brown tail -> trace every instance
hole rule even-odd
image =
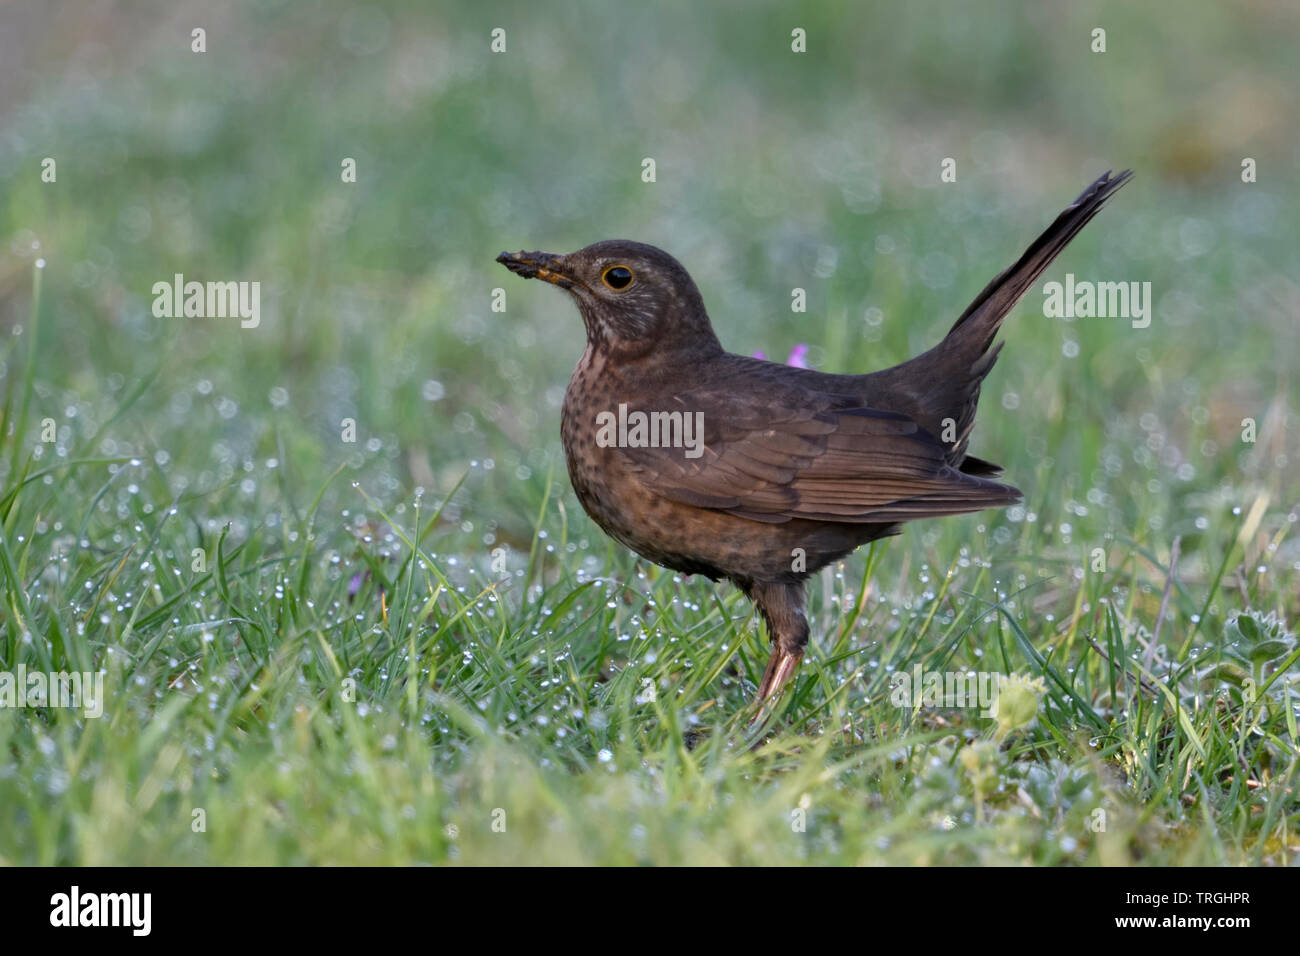
[[[949,333],[950,338],[956,335],[984,341],[978,352],[985,353],[1002,321],[1019,299],[1034,285],[1045,270],[1083,228],[1101,209],[1109,198],[1132,177],[1132,170],[1126,170],[1113,177],[1109,171],[1094,182],[1031,244],[1019,260],[992,280],[955,322]]]
[[[991,348],[999,326],[1018,300],[1035,284],[1044,271],[1117,190],[1130,179],[1133,172],[1126,170],[1113,177],[1109,171],[1089,186],[1028,248],[1016,262],[991,281],[960,316],[941,344],[902,365],[863,377],[864,391],[869,401],[874,394],[893,395],[914,389],[917,381],[928,385],[916,393],[912,407],[892,408],[907,414],[932,433],[945,439],[955,434],[954,441],[944,441],[950,446],[949,463],[971,474],[996,474],[999,466],[966,456],[966,448],[975,417],[981,383],[993,365],[1002,345]]]

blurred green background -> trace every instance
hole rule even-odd
[[[424,483],[442,490],[473,459],[497,466],[468,484],[485,506],[476,523],[527,529],[529,484],[556,459],[558,401],[581,346],[581,324],[566,298],[518,283],[492,261],[500,249],[570,250],[602,238],[629,237],[666,247],[694,273],[727,347],[782,356],[797,341],[812,344],[811,364],[829,371],[865,371],[897,362],[934,343],[966,303],[1088,182],[1107,168],[1134,167],[1139,178],[1050,274],[1153,282],[1154,326],[1139,332],[1113,320],[1047,321],[1036,291],[1006,328],[1010,344],[984,398],[995,409],[1003,392],[1019,395],[1019,407],[981,416],[976,448],[1005,463],[1022,447],[1039,459],[1052,421],[1068,443],[1107,426],[1163,435],[1161,481],[1178,489],[1177,465],[1214,472],[1224,459],[1200,454],[1207,438],[1230,450],[1244,414],[1263,420],[1288,388],[1297,351],[1296,96],[1292,58],[1299,12],[1291,5],[1072,4],[1067,12],[1030,4],[732,4],[728,5],[536,4],[98,4],[6,3],[2,73],[0,320],[10,332],[26,320],[32,258],[47,258],[44,407],[94,420],[115,394],[160,366],[157,382],[106,440],[106,453],[170,451],[170,480],[214,483],[268,451],[268,421],[287,418],[286,467],[312,472],[339,458],[339,420],[353,416],[391,495]],[[189,278],[261,280],[263,326],[241,331],[228,321],[154,319],[149,287],[179,271]],[[1273,453],[1295,455],[1294,412],[1275,423]],[[809,313],[790,313],[790,288],[808,289]],[[790,52],[792,27],[808,30],[808,53]],[[1240,182],[1243,156],[1257,159],[1259,182]],[[957,159],[957,183],[939,183],[942,158]],[[58,184],[41,183],[40,161],[57,159]],[[192,27],[207,29],[207,53],[190,52]],[[1107,52],[1090,53],[1092,28],[1107,29]],[[341,183],[342,158],[357,159],[358,182]],[[489,52],[493,28],[506,29],[507,53]],[[508,312],[490,311],[494,287],[507,289]],[[657,183],[641,182],[642,158],[656,159]],[[274,387],[288,390],[287,406],[269,401]]]
[[[725,347],[777,357],[806,342],[813,368],[865,372],[901,361],[936,342],[973,296],[1100,172],[1131,167],[1137,175],[1045,277],[1151,282],[1155,303],[1149,329],[1118,319],[1045,319],[1040,285],[1003,326],[1008,345],[986,384],[972,452],[999,462],[1026,495],[1024,507],[914,527],[884,552],[876,597],[896,604],[883,635],[927,588],[926,562],[983,566],[1003,591],[1051,580],[1031,608],[1046,625],[1096,601],[1075,587],[1093,547],[1153,557],[1119,589],[1150,630],[1174,536],[1182,538],[1181,578],[1163,634],[1177,647],[1205,602],[1218,628],[1230,610],[1251,605],[1296,619],[1300,434],[1293,366],[1300,354],[1300,264],[1296,47],[1300,8],[1282,0],[1224,5],[1165,2],[667,3],[94,3],[21,0],[0,5],[0,352],[7,396],[21,394],[30,339],[34,262],[44,260],[26,448],[5,449],[0,478],[12,487],[33,447],[32,471],[78,456],[138,459],[106,484],[103,469],[33,485],[7,520],[40,615],[84,612],[53,583],[78,547],[104,549],[85,586],[97,592],[126,548],[149,538],[158,515],[176,501],[182,527],[166,547],[181,569],[230,524],[230,544],[282,539],[288,554],[316,494],[329,477],[312,553],[342,618],[341,588],[370,567],[353,553],[386,511],[405,521],[418,487],[435,503],[457,488],[426,543],[454,583],[487,573],[493,548],[560,550],[560,575],[633,577],[634,563],[581,514],[564,476],[557,421],[564,387],[582,348],[582,325],[567,296],[511,277],[492,260],[503,248],[565,252],[606,237],[642,240],[671,251],[695,276]],[[177,273],[189,279],[261,281],[261,327],[242,330],[235,319],[155,319],[150,286]],[[15,859],[97,859],[60,819],[48,838],[7,844]],[[127,599],[86,645],[97,662],[120,640],[133,604]],[[1221,585],[1214,575],[1252,506],[1262,509]],[[269,599],[278,582],[250,560],[246,586]],[[32,444],[43,418],[57,421],[57,444]],[[10,665],[20,642],[13,614],[5,620]],[[713,589],[695,581],[688,592],[708,612]],[[790,312],[793,287],[808,290],[808,312]],[[943,158],[956,159],[957,182],[939,182]],[[807,30],[807,53],[791,52],[792,29]],[[1258,182],[1242,183],[1242,158],[1257,161]],[[357,420],[357,443],[339,440],[344,418]],[[43,158],[57,160],[57,182],[41,182]],[[341,182],[343,159],[356,159],[357,182]],[[1258,441],[1241,441],[1244,418],[1257,420]],[[206,53],[191,52],[193,28],[206,30]],[[491,311],[493,289],[506,289],[507,311]],[[505,29],[506,52],[490,51],[493,29]],[[656,160],[656,182],[642,182],[643,158]],[[1096,27],[1106,29],[1106,52],[1091,52]]]

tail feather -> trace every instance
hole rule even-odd
[[[986,351],[1002,321],[1022,296],[1034,285],[1045,270],[1083,228],[1103,207],[1109,198],[1132,177],[1132,170],[1126,170],[1113,177],[1109,170],[1083,191],[1031,245],[1015,263],[992,280],[967,308],[955,322],[948,335],[969,334],[978,340],[983,339],[979,352]]]
[[[996,464],[972,455],[966,455],[960,466],[960,470],[965,474],[983,477],[995,477],[1004,472],[1002,466]]]
[[[1109,171],[1089,186],[1028,248],[1015,263],[992,280],[959,317],[943,341],[930,350],[898,366],[859,378],[858,389],[869,403],[878,396],[883,406],[908,415],[948,445],[947,463],[963,468],[982,382],[996,360],[1002,345],[992,346],[1003,319],[1068,244],[1101,209],[1109,198],[1132,177],[1128,169],[1113,177]],[[974,459],[968,473],[978,474],[990,464]]]

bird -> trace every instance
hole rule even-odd
[[[586,346],[568,384],[562,405],[561,437],[571,484],[583,509],[608,535],[651,562],[680,573],[730,581],[752,601],[765,625],[772,650],[754,695],[759,714],[770,708],[796,674],[810,638],[805,589],[808,578],[870,541],[900,533],[902,523],[1008,506],[1022,499],[1019,489],[996,480],[1003,468],[967,452],[981,387],[1004,343],[993,344],[1004,318],[1066,246],[1133,174],[1104,174],[1085,189],[1018,258],[979,293],[937,345],[901,364],[866,374],[831,374],[726,352],[716,335],[697,284],[676,258],[655,246],[628,240],[602,240],[569,254],[502,252],[496,260],[518,276],[552,283],[571,295],[586,328]]]

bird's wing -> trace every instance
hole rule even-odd
[[[683,431],[676,447],[646,447],[652,433],[663,439],[663,424],[638,435],[631,427],[618,450],[642,485],[671,500],[774,524],[796,519],[854,523],[886,523],[968,512],[1015,502],[1021,495],[1014,488],[958,471],[945,461],[946,447],[905,415],[862,407],[852,397],[820,393],[771,379],[756,389],[751,381],[721,388],[716,384],[674,394],[654,408],[648,403],[626,409],[629,423],[635,424],[634,412],[641,411],[653,423],[653,412],[682,413]]]

